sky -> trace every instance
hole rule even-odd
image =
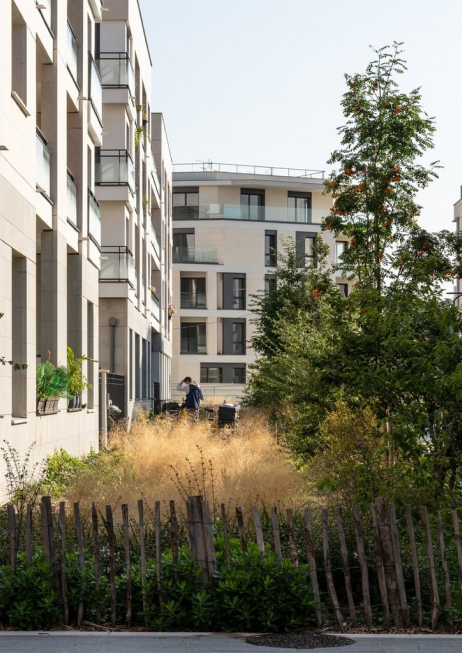
[[[153,63],[153,110],[163,112],[174,163],[204,161],[329,170],[326,162],[330,154],[341,143],[336,128],[345,122],[339,104],[346,89],[344,73],[361,73],[374,56],[370,46],[378,48],[401,40],[409,69],[399,80],[403,92],[421,86],[423,109],[436,120],[435,146],[423,163],[439,160],[443,166],[438,179],[418,196],[423,207],[421,225],[431,231],[453,228],[453,204],[461,197],[462,175],[462,0],[396,0],[392,3],[373,0],[168,0],[139,0]]]

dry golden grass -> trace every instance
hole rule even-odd
[[[151,421],[141,416],[134,424],[129,434],[121,430],[112,433],[111,444],[113,450],[96,466],[81,473],[67,490],[65,498],[70,501],[78,501],[87,506],[92,501],[99,504],[126,502],[134,509],[138,499],[167,501],[171,499],[182,502],[187,494],[202,494],[211,502],[247,507],[263,502],[266,506],[276,505],[287,506],[300,505],[304,499],[306,483],[304,475],[295,469],[262,419],[249,413],[240,428],[232,431],[211,431],[202,421],[196,424],[160,417]]]

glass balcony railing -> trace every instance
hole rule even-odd
[[[307,209],[295,208],[284,206],[277,207],[271,206],[251,206],[236,204],[220,204],[202,204],[198,206],[177,207],[173,207],[173,220],[213,219],[240,220],[254,221],[275,222],[311,224],[317,224],[321,223],[323,217],[329,215],[329,209]]]
[[[159,300],[155,294],[151,291],[151,306],[150,311],[151,309],[151,313],[159,322],[160,320],[160,304]]]
[[[96,154],[95,184],[100,185],[107,185],[111,186],[128,185],[134,192],[135,188],[135,170],[133,162],[130,155],[127,150],[105,149],[100,148]]]
[[[148,169],[150,173],[153,183],[156,188],[159,195],[160,195],[160,179],[158,171],[155,162],[153,154],[151,153],[148,158]]]
[[[197,292],[181,292],[181,308],[190,309],[188,308],[199,309],[206,309],[206,294]]]
[[[38,127],[36,127],[36,186],[38,191],[44,194],[48,197],[50,197],[50,153],[47,147],[47,141]]]
[[[177,247],[173,249],[173,262],[178,263],[182,262],[187,263],[217,263],[217,258],[216,249],[212,247]]]
[[[72,27],[68,20],[67,27],[67,66],[70,73],[76,83],[77,83],[78,69],[78,51],[76,39]]]
[[[99,247],[101,243],[101,214],[99,204],[94,195],[90,189],[88,189],[88,230],[89,234]]]
[[[150,230],[151,244],[154,251],[159,258],[160,256],[160,240],[156,230],[151,221],[150,224]]]
[[[127,52],[101,52],[99,56],[98,63],[103,88],[127,88],[133,98],[135,94],[135,76],[133,66]]]
[[[100,121],[102,120],[102,87],[100,73],[92,56],[89,52],[89,96]]]
[[[68,169],[67,174],[67,219],[75,226],[77,226],[77,194],[75,182],[74,178]]]
[[[40,8],[38,8],[41,14],[47,25],[51,28],[51,6],[52,0],[40,0],[39,5],[40,3]]]
[[[141,278],[140,287],[141,299],[143,304],[147,303],[146,302],[146,287],[145,280]]]
[[[132,288],[135,288],[137,280],[133,255],[129,249],[125,246],[102,246],[101,262],[101,266],[99,278],[99,282],[122,282],[129,283]]]

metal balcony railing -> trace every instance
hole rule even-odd
[[[212,247],[175,247],[173,250],[173,263],[217,263],[217,258],[216,249]]]
[[[134,191],[135,189],[135,170],[133,162],[128,150],[108,149],[99,148],[96,153],[96,158],[95,181],[96,185],[116,186],[127,185]]]
[[[89,97],[93,107],[100,121],[102,120],[102,87],[100,73],[91,53],[89,53]]]
[[[91,189],[88,189],[88,231],[89,235],[92,239],[99,247],[101,244],[101,213],[99,204]]]
[[[70,73],[76,83],[77,83],[78,71],[78,49],[77,45],[76,38],[71,25],[69,21],[67,23],[67,66]]]
[[[67,212],[67,220],[77,227],[77,192],[74,178],[68,169],[67,171],[67,206],[66,204]]]
[[[47,141],[38,127],[36,127],[36,186],[38,191],[44,194],[48,197],[50,197],[50,153],[47,146]]]
[[[98,60],[98,64],[103,88],[127,88],[133,98],[135,94],[135,76],[133,66],[130,58],[128,52],[100,52]]]
[[[296,177],[310,179],[315,178],[324,179],[325,170],[321,170],[290,168],[236,164],[220,163],[216,163],[209,161],[203,162],[173,164],[173,172],[215,172],[254,175],[275,176]]]
[[[181,302],[180,307],[186,309],[206,309],[206,294],[198,292],[181,292]]]
[[[132,288],[136,287],[137,280],[134,259],[132,254],[128,247],[124,246],[101,246],[101,266],[99,278],[99,282],[124,282],[129,283]]]

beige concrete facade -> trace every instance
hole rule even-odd
[[[273,269],[267,257],[268,245],[265,235],[276,238],[278,252],[282,251],[284,239],[290,237],[301,242],[316,236],[321,230],[321,218],[330,212],[331,199],[323,195],[323,172],[258,170],[246,171],[246,166],[235,167],[240,171],[224,171],[220,164],[206,164],[201,172],[182,165],[175,167],[173,175],[174,205],[173,223],[174,241],[173,290],[177,311],[173,318],[172,396],[176,396],[175,384],[187,375],[201,382],[205,395],[232,399],[242,395],[241,370],[255,360],[255,352],[247,345],[244,353],[231,353],[229,337],[239,337],[241,327],[227,326],[235,320],[245,322],[245,338],[248,343],[253,334],[252,315],[250,309],[251,296],[265,288],[265,276],[270,277]],[[245,300],[236,301],[233,308],[225,297],[227,280],[234,275],[244,287]],[[193,328],[186,327],[190,324],[205,323],[205,345],[202,339],[197,353],[185,353],[185,349],[195,349]],[[204,286],[204,281],[192,282],[185,279],[205,279],[205,300],[196,307],[185,289]],[[336,260],[336,241],[343,242],[347,239],[324,232],[322,237],[329,245],[329,265]],[[249,208],[243,207],[243,203],[259,197],[262,206]],[[348,293],[348,281],[339,276],[334,279]],[[204,370],[211,367],[211,381]],[[182,201],[190,205],[182,209]],[[183,242],[185,247],[174,247]],[[193,206],[197,196],[197,207]],[[297,202],[297,208],[291,208]]]
[[[168,306],[171,301],[171,187],[172,163],[162,114],[151,112],[151,61],[137,0],[106,0],[99,40],[99,63],[103,87],[104,144],[97,154],[97,168],[96,194],[102,211],[102,261],[99,287],[100,307],[100,362],[102,367],[122,377],[125,383],[125,397],[122,406],[123,414],[131,420],[138,409],[154,408],[155,400],[165,400],[170,383],[171,339],[171,325],[168,315]]]
[[[47,0],[37,5],[29,0],[9,0],[3,4],[0,20],[0,311],[5,316],[0,321],[0,355],[27,365],[27,370],[16,372],[8,365],[0,367],[0,440],[6,440],[22,453],[34,441],[33,458],[38,461],[57,446],[76,455],[98,447],[98,363],[85,363],[83,372],[94,386],[84,399],[85,407],[78,412],[68,412],[67,400],[61,398],[57,414],[40,416],[36,414],[35,365],[50,358],[53,363],[66,364],[67,345],[77,354],[98,358],[98,278],[100,263],[100,214],[94,195],[94,151],[102,143],[101,87],[94,59],[97,28],[102,19],[102,3],[98,0],[74,0],[70,3]]]

